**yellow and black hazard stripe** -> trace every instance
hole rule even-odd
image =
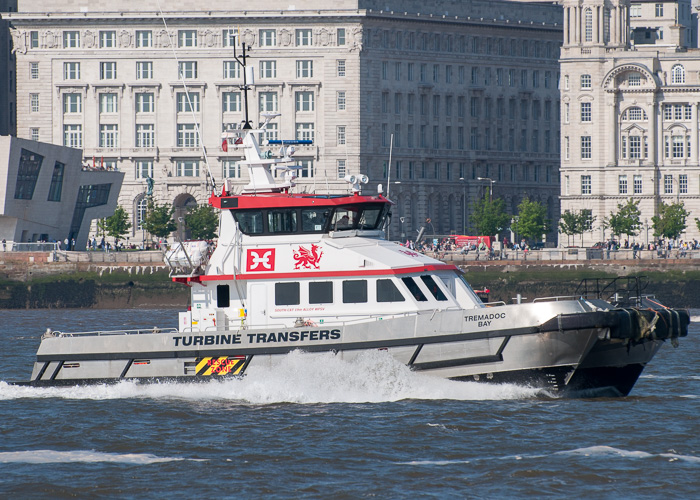
[[[198,358],[196,361],[196,376],[213,376],[236,375],[240,374],[245,364],[246,356],[221,356],[219,357],[210,357]]]

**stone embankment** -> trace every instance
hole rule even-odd
[[[53,308],[60,307],[126,308],[135,307],[186,307],[189,297],[189,289],[170,280],[160,252],[106,252],[0,252],[0,308]],[[609,278],[620,276],[645,276],[646,287],[641,293],[654,295],[667,304],[679,307],[700,307],[700,259],[688,258],[669,259],[657,258],[623,259],[621,254],[615,254],[615,259],[553,260],[538,258],[536,252],[531,252],[527,259],[509,260],[463,260],[461,255],[451,259],[449,254],[440,257],[464,269],[466,278],[475,288],[487,288],[491,291],[489,300],[510,303],[518,294],[529,300],[537,297],[574,296],[582,279]]]

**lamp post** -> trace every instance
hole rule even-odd
[[[459,180],[461,181],[463,190],[462,203],[462,231],[465,235],[467,233],[466,226],[466,206],[467,202],[466,189],[466,181],[464,177],[460,177]]]
[[[489,188],[489,199],[490,203],[492,201],[493,193],[493,185],[496,181],[490,178],[482,177],[477,177],[477,180],[482,181],[487,181],[490,183]]]

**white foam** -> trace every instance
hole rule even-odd
[[[0,452],[0,463],[32,463],[36,464],[59,463],[73,463],[77,462],[88,463],[101,463],[105,462],[114,463],[120,463],[138,465],[145,465],[186,460],[181,458],[160,457],[150,454],[117,454],[83,450],[67,451],[43,450],[26,450],[28,451]]]
[[[654,454],[642,451],[629,451],[607,446],[591,446],[593,447],[582,448],[566,451],[556,452],[557,455],[578,455],[588,457],[608,457],[615,456],[625,458],[631,458],[640,459],[658,457],[668,458],[671,461],[682,461],[700,464],[700,457],[689,455],[682,455],[675,453],[666,453]]]
[[[279,358],[277,363],[270,367],[256,366],[253,362],[245,378],[204,383],[181,383],[139,384],[125,381],[117,384],[73,387],[36,388],[10,385],[0,381],[0,400],[27,398],[50,398],[103,400],[127,398],[173,398],[191,400],[223,400],[254,404],[272,404],[284,402],[301,403],[353,403],[397,401],[406,399],[485,400],[520,399],[533,397],[539,394],[539,390],[510,384],[494,385],[471,382],[457,382],[414,372],[390,356],[387,352],[377,351],[367,352],[348,362],[331,353],[311,354],[296,351]]]
[[[696,315],[691,315],[690,317],[690,321],[693,323],[699,323],[700,321],[700,316]]]

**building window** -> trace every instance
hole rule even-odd
[[[297,112],[314,111],[314,93],[305,91],[306,92],[295,92],[295,104]]]
[[[312,29],[296,29],[296,46],[308,46],[312,45]]]
[[[671,175],[664,175],[664,194],[673,194],[673,176]]]
[[[178,47],[182,48],[195,47],[197,46],[197,30],[178,30]]]
[[[176,162],[176,175],[180,177],[199,177],[199,161],[195,160],[181,160]]]
[[[277,74],[276,73],[276,61],[269,60],[260,61],[260,78],[276,78]]]
[[[337,141],[337,145],[345,145],[346,143],[346,126],[342,125],[344,126],[337,126],[337,135],[336,133]]]
[[[642,175],[634,175],[633,178],[633,184],[634,194],[642,194]]]
[[[222,110],[224,113],[229,112],[240,112],[242,108],[242,101],[240,92],[224,92],[222,96],[222,102],[223,106]]]
[[[36,153],[21,148],[21,154],[18,168],[15,193],[13,198],[18,199],[31,200],[35,189],[43,161],[44,157]]]
[[[269,141],[274,140],[279,140],[278,124],[276,123],[268,123],[268,124],[265,131],[265,140]]]
[[[633,87],[637,87],[641,86],[641,74],[637,72],[630,72],[627,79],[628,86]]]
[[[297,60],[296,63],[296,78],[313,78],[313,61],[309,60]]]
[[[82,125],[64,125],[64,146],[76,148],[82,148],[83,141],[82,138]]]
[[[619,188],[618,190],[619,194],[627,194],[628,190],[627,181],[627,175],[620,175],[618,184]]]
[[[80,48],[80,35],[79,31],[63,31],[63,48]]]
[[[63,62],[64,76],[64,80],[73,80],[80,79],[80,62]],[[37,73],[38,76],[38,70]]]
[[[100,80],[112,80],[117,78],[117,62],[100,62]]]
[[[153,63],[150,61],[140,61],[136,63],[136,78],[140,80],[141,79],[153,79]]]
[[[136,48],[148,48],[152,47],[152,30],[136,30]]]
[[[144,179],[149,177],[153,178],[154,173],[153,168],[153,160],[137,160],[136,165],[135,178],[140,179]]]
[[[196,113],[200,112],[200,96],[199,92],[179,92],[176,94],[177,106],[177,113],[190,113],[194,112]]]
[[[136,148],[151,148],[155,147],[155,132],[153,124],[136,124]]]
[[[35,141],[39,141],[40,139],[40,133],[39,128],[30,128],[30,136],[31,140]]]
[[[39,79],[39,63],[37,62],[31,62],[30,65],[30,79],[35,80]],[[65,75],[65,63],[64,66],[64,79],[68,79]]]
[[[591,89],[592,87],[592,82],[591,75],[587,74],[583,74],[585,75],[581,75],[581,89]]]
[[[154,93],[137,93],[135,96],[135,107],[136,113],[154,113]]]
[[[589,102],[582,102],[581,104],[580,102],[581,110],[581,121],[584,122],[591,122],[591,103]]]
[[[31,49],[39,48],[39,32],[37,31],[30,31],[30,43],[29,45]]]
[[[662,3],[659,3],[655,4],[655,17],[663,17],[664,13],[663,15],[664,9],[663,10],[664,5]]]
[[[136,218],[135,225],[136,229],[139,230],[143,229],[142,225],[147,213],[148,205],[148,199],[144,196],[138,200],[136,209],[135,218]]]
[[[679,193],[682,194],[687,194],[688,192],[688,178],[687,174],[680,174],[679,177]]]
[[[276,46],[276,29],[261,29],[259,32],[260,47],[272,47]]]
[[[276,92],[259,92],[259,112],[278,112],[278,97]]]
[[[100,48],[116,48],[116,31],[99,31],[99,44]]]
[[[196,124],[192,123],[186,124],[177,124],[177,147],[184,148],[194,148],[199,147],[199,143]]]
[[[685,83],[685,70],[683,66],[679,64],[677,64],[672,67],[672,84],[681,84]]]
[[[99,95],[100,111],[101,114],[110,113],[118,113],[118,95],[115,93],[102,93]]]
[[[336,62],[337,76],[340,77],[345,77],[346,75],[346,61],[344,60],[337,60]]]
[[[314,169],[312,160],[300,160],[299,163],[300,168],[298,172],[300,178],[309,178],[314,177]]]
[[[582,175],[581,178],[581,194],[584,195],[591,195],[592,190],[591,183],[591,176],[589,175]]]
[[[180,79],[197,79],[198,75],[197,61],[185,61],[178,63],[178,75]]]
[[[346,32],[345,28],[338,28],[336,34],[336,42],[338,46],[344,46],[346,43]]]
[[[634,18],[637,17],[642,17],[642,13],[641,4],[636,3],[632,3],[631,5],[630,3],[630,17]]]
[[[47,201],[61,202],[62,187],[65,167],[65,165],[60,162],[56,162],[53,170],[52,177]]]
[[[586,8],[584,11],[585,33],[585,42],[592,42],[593,36],[593,16],[592,9]]]
[[[346,160],[342,159],[338,159],[340,160],[337,160],[337,179],[343,179],[345,176],[347,171],[346,166]]]
[[[30,112],[35,113],[39,112],[40,111],[39,98],[39,94],[35,93],[31,93],[30,96]]]
[[[82,113],[82,94],[63,94],[63,110],[64,114],[77,113]]]
[[[337,106],[336,106],[338,111],[342,111],[346,110],[346,92],[344,91],[338,91],[336,94],[336,100]]]
[[[592,155],[592,147],[591,136],[581,136],[581,159],[591,159]]]
[[[100,126],[99,147],[112,149],[118,147],[118,126],[115,124],[101,124]]]
[[[296,123],[296,140],[307,140],[313,142],[314,138],[314,123]]]
[[[232,160],[223,160],[223,174],[225,178],[241,178],[241,168],[240,164],[236,161]]]
[[[236,61],[223,61],[223,79],[241,79],[241,65]]]
[[[232,47],[236,45],[236,41],[237,39],[238,33],[237,29],[224,29],[222,32],[222,41],[224,47]]]

